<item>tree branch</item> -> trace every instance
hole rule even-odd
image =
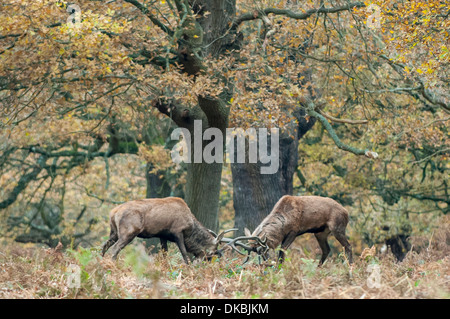
[[[333,140],[337,147],[345,151],[351,152],[356,155],[363,155],[369,158],[376,159],[379,155],[377,153],[369,150],[368,149],[364,150],[353,147],[346,144],[342,142],[339,138],[331,125],[325,117],[321,114],[315,111],[315,106],[313,102],[307,99],[306,104],[306,109],[308,114],[318,119],[324,127],[328,132],[330,136]]]
[[[417,75],[414,79],[419,82],[419,86],[412,89],[412,90],[416,90],[429,102],[434,105],[439,105],[446,113],[450,113],[450,105],[430,92],[430,90],[426,89],[424,83]],[[406,78],[405,71],[405,65],[393,61],[384,55],[378,55],[382,58],[385,59],[390,66],[400,75],[404,78]],[[406,91],[405,89],[402,90]]]
[[[47,158],[44,154],[38,158],[37,164],[31,172],[22,175],[19,180],[17,184],[6,199],[0,202],[0,209],[6,208],[16,201],[18,196],[28,185],[32,181],[36,179],[36,178],[42,170],[45,165]]]
[[[161,113],[167,116],[172,119],[172,121],[180,127],[185,127],[189,125],[191,121],[191,109],[184,107],[178,102],[174,100],[157,99],[151,102],[151,106],[157,109]]]
[[[304,20],[315,14],[322,13],[335,13],[343,11],[348,11],[354,8],[359,8],[367,6],[362,2],[356,2],[354,3],[350,3],[347,5],[329,8],[321,7],[317,9],[311,9],[304,12],[294,12],[290,9],[268,8],[243,14],[235,18],[232,25],[232,29],[236,29],[242,22],[259,19],[269,14],[282,15],[295,19]]]
[[[422,81],[420,80],[419,79],[420,84],[420,88],[419,90],[423,97],[431,103],[435,105],[438,105],[441,106],[448,114],[450,110],[450,105],[449,105],[442,100],[437,98],[436,96],[433,97],[429,90],[425,88],[425,87]]]
[[[411,164],[417,164],[425,161],[431,158],[436,155],[440,154],[441,153],[445,153],[450,151],[450,148],[447,148],[439,150],[432,154],[426,157],[419,160],[413,161],[409,163]]]
[[[93,159],[95,157],[103,157],[108,154],[104,152],[81,152],[73,150],[69,150],[56,152],[55,153],[49,152],[39,147],[32,146],[30,149],[30,152],[41,154],[46,156],[47,157],[81,157],[89,159]]]
[[[154,16],[147,7],[142,4],[136,0],[124,0],[124,1],[129,3],[136,7],[138,9],[149,18],[152,22],[154,24],[157,26],[165,32],[170,36],[174,36],[174,32],[165,25]]]
[[[319,109],[317,109],[318,114],[319,113],[329,120],[333,122],[339,123],[354,124],[356,125],[361,124],[367,124],[368,122],[368,120],[359,120],[341,119],[337,118],[327,114],[323,111]]]

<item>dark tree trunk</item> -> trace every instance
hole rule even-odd
[[[241,234],[245,226],[252,231],[257,227],[264,217],[268,215],[277,201],[285,194],[292,194],[293,186],[293,176],[298,160],[298,154],[297,150],[298,144],[298,139],[287,138],[280,138],[279,168],[277,172],[273,174],[261,174],[261,163],[251,164],[253,163],[231,164],[233,183],[233,202],[235,213],[235,228],[238,228]]]
[[[189,165],[187,177],[186,192],[186,202],[196,217],[206,228],[217,231],[219,226],[218,219],[219,204],[220,184],[222,169],[222,164],[218,163],[211,163],[213,164],[200,163],[196,164],[194,163]]]
[[[205,227],[214,231],[218,231],[219,224],[218,219],[219,205],[220,185],[223,163],[206,163],[203,157],[200,163],[194,163],[194,133],[191,125],[189,128],[191,135],[191,163],[187,167],[186,202],[195,216]],[[206,101],[200,97],[200,106],[207,112],[203,112],[209,117],[207,121],[203,120],[202,131],[202,135],[206,129],[211,127],[217,128],[222,132],[222,136],[225,137],[225,132],[228,122],[228,111],[221,101]],[[202,155],[206,145],[213,141],[207,140],[202,142]],[[211,115],[207,111],[209,107],[216,110]],[[225,149],[225,138],[221,146]],[[209,104],[209,106],[202,105]]]
[[[146,194],[146,198],[162,198],[170,196],[171,192],[171,187],[166,178],[163,172],[151,172],[155,166],[151,163],[147,163],[146,172],[146,179],[147,183]]]
[[[279,168],[277,172],[273,174],[261,174],[260,169],[262,163],[255,163],[231,164],[233,183],[233,203],[235,211],[235,228],[239,228],[239,233],[242,233],[245,227],[252,231],[256,228],[263,219],[269,214],[276,203],[283,195],[292,194],[293,190],[293,177],[298,164],[298,146],[299,140],[315,123],[314,119],[310,117],[309,121],[304,118],[305,112],[300,108],[295,116],[298,122],[297,126],[291,125],[290,131],[280,134],[279,147]]]
[[[230,36],[223,36],[235,15],[235,0],[200,0],[190,4],[194,13],[199,15],[193,28],[201,30],[203,42],[199,47],[186,33],[184,40],[179,43],[179,61],[186,73],[195,76],[202,71],[202,63],[196,55],[206,57],[218,58],[229,46],[234,37]],[[186,202],[195,216],[206,228],[217,231],[219,225],[218,221],[220,186],[223,163],[205,163],[202,159],[202,163],[192,163],[187,165]],[[174,121],[181,127],[187,128],[191,134],[191,140],[195,139],[193,129],[194,120],[203,120],[202,134],[206,128],[218,128],[225,135],[225,131],[228,125],[229,108],[224,101],[228,101],[232,95],[232,88],[222,93],[219,97],[199,96],[198,105],[184,113],[182,121]],[[206,141],[201,148],[203,148],[211,141]],[[204,12],[210,13],[203,16]]]

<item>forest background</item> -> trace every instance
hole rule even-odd
[[[366,287],[365,262],[380,262],[382,256],[390,256],[383,273],[395,296],[448,296],[449,198],[448,178],[450,146],[448,126],[449,114],[449,9],[447,1],[406,1],[394,0],[366,2],[265,0],[261,1],[179,0],[153,1],[127,0],[66,2],[53,0],[27,1],[4,0],[0,5],[0,235],[2,243],[1,265],[27,266],[26,260],[40,260],[45,270],[51,272],[43,261],[60,252],[60,242],[67,257],[54,270],[66,275],[68,263],[79,263],[86,254],[84,295],[93,296],[92,277],[109,267],[123,267],[135,275],[142,291],[132,296],[171,295],[152,286],[151,292],[140,286],[143,272],[150,283],[165,281],[176,287],[174,295],[192,294],[195,289],[178,285],[183,278],[213,298],[212,286],[198,280],[196,270],[175,270],[169,261],[160,260],[158,275],[152,270],[134,270],[132,262],[106,267],[94,251],[109,234],[108,213],[117,204],[138,198],[176,196],[184,198],[198,220],[213,231],[232,227],[254,229],[283,194],[329,196],[344,205],[350,213],[348,236],[357,255],[362,255],[359,276],[345,274],[349,287]],[[204,128],[280,128],[280,169],[274,174],[259,174],[262,163],[198,163],[175,165],[169,155],[176,142],[170,139],[171,132],[178,127],[193,130],[194,120],[201,120]],[[292,246],[292,259],[281,273],[270,273],[273,277],[287,275],[290,268],[300,270],[299,281],[298,296],[313,289],[301,278],[313,268],[317,245],[306,236]],[[322,282],[331,274],[339,282],[344,274],[332,263],[314,272],[309,281],[327,285],[332,296],[341,298],[337,283]],[[391,273],[405,262],[426,265],[429,285],[422,291],[414,270]],[[217,280],[226,282],[222,269],[243,275],[237,256],[232,256],[230,264],[206,267]],[[57,291],[45,288],[41,296],[77,296],[59,278]],[[4,280],[5,295],[26,292],[35,297],[40,288],[18,290],[13,279]],[[264,296],[248,277],[243,296]],[[142,242],[137,241],[126,256],[139,259]],[[353,289],[347,295],[383,296],[378,292]],[[119,297],[129,292],[125,286],[102,291]],[[237,287],[224,285],[222,295],[229,296]],[[338,245],[332,245],[336,257],[343,258]],[[88,268],[95,259],[99,268]],[[284,290],[273,289],[275,297]],[[249,276],[260,276],[256,269]],[[156,242],[148,241],[147,249]]]

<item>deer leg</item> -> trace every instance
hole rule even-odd
[[[184,242],[184,238],[182,233],[181,233],[175,236],[175,242],[177,245],[181,253],[186,264],[189,264],[189,258],[187,254],[186,248]]]
[[[110,236],[108,240],[102,245],[102,256],[104,256],[108,249],[118,240],[118,236],[116,227],[111,222],[111,227]]]
[[[297,236],[297,234],[295,233],[289,233],[283,240],[282,245],[281,243],[281,248],[279,251],[278,260],[279,264],[283,263],[284,261],[285,254],[284,250],[288,248],[290,246]]]
[[[335,237],[345,249],[345,253],[348,259],[350,265],[353,261],[352,258],[352,248],[350,244],[345,235],[345,233],[341,232],[333,232],[333,234]]]
[[[113,245],[111,249],[112,255],[112,259],[115,260],[116,260],[119,253],[122,249],[134,239],[134,237],[130,237],[132,238],[127,238],[126,240],[122,240],[120,239]]]
[[[115,233],[113,237],[111,234],[111,236],[102,246],[102,256],[104,256],[107,251],[118,239],[117,233],[116,235]]]
[[[116,243],[111,247],[112,259],[115,260],[117,259],[117,256],[121,250],[133,240],[139,233],[139,231],[137,231],[130,233],[120,234],[118,239]]]
[[[168,248],[167,239],[161,238],[160,239],[161,246],[162,250],[162,253],[164,257],[167,257]]]
[[[167,239],[160,238],[160,240],[161,246],[163,251],[166,252],[168,251]]]
[[[329,230],[325,230],[325,231],[318,233],[316,233],[314,234],[318,242],[322,252],[322,256],[319,263],[319,266],[321,266],[324,262],[328,256],[330,252],[330,247],[327,240],[328,236],[330,232]]]

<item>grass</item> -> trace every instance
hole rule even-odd
[[[0,249],[0,298],[227,298],[378,298],[450,298],[450,229],[448,220],[429,238],[413,239],[413,246],[423,248],[410,251],[402,262],[397,262],[391,253],[377,253],[375,249],[366,249],[355,258],[354,264],[349,266],[342,252],[330,256],[322,267],[318,267],[314,249],[308,250],[294,246],[287,253],[285,263],[280,266],[273,264],[258,265],[256,257],[250,265],[242,266],[243,259],[235,253],[209,262],[200,262],[185,266],[175,245],[170,245],[167,254],[161,253],[148,255],[143,244],[137,241],[125,248],[115,263],[108,257],[102,258],[97,248],[59,249],[48,249],[28,245],[10,244]]]

